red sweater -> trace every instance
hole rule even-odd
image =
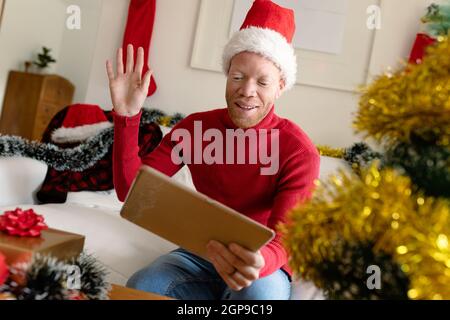
[[[286,212],[300,201],[308,199],[311,195],[314,180],[318,178],[320,158],[317,149],[304,132],[296,125],[290,121],[276,116],[273,106],[268,115],[253,129],[279,129],[279,168],[275,175],[261,175],[260,168],[271,166],[258,164],[235,164],[204,164],[194,164],[194,160],[188,165],[196,190],[275,230],[278,223],[285,221]],[[169,176],[173,176],[183,165],[175,165],[171,159],[171,150],[179,141],[170,141],[173,129],[180,128],[187,129],[194,138],[194,121],[202,121],[202,132],[212,127],[220,130],[225,138],[226,128],[236,129],[226,108],[192,114],[181,121],[166,135],[155,150],[141,159],[138,155],[138,131],[141,114],[131,117],[124,117],[114,113],[113,177],[115,189],[120,200],[124,200],[141,164],[146,164]],[[282,244],[280,233],[260,251],[266,262],[260,273],[260,277],[266,276],[281,268],[292,274],[287,264],[288,260],[287,253]],[[203,148],[211,142],[203,142]],[[224,138],[224,156],[226,143]],[[267,130],[269,137],[272,130]]]

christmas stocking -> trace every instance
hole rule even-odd
[[[144,61],[148,62],[148,54],[150,47],[151,39],[153,28],[156,5],[156,0],[130,0],[128,16],[123,42],[123,48],[126,48],[128,44],[133,44],[135,51],[135,56],[138,47],[144,47]],[[148,96],[151,96],[155,91],[157,87],[153,75],[152,77],[148,92]],[[143,75],[148,70],[147,63],[144,63]],[[124,66],[126,62],[126,50],[124,50]]]
[[[416,37],[412,50],[410,54],[409,61],[412,64],[417,64],[421,62],[422,61],[426,51],[427,47],[435,43],[437,41],[436,40],[426,34],[422,33],[418,33]]]

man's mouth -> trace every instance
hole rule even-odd
[[[258,106],[253,105],[249,105],[241,103],[235,103],[238,108],[239,106],[239,108],[247,111],[252,110],[257,108]]]

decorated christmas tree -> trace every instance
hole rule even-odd
[[[422,22],[426,24],[426,28],[427,32],[430,36],[436,37],[441,36],[446,36],[448,31],[450,28],[450,1],[448,0],[443,4],[439,5],[435,4],[430,5],[427,10],[427,14],[422,18]]]
[[[363,90],[354,123],[356,131],[375,141],[383,151],[378,159],[347,171],[341,171],[327,180],[318,182],[314,196],[309,202],[298,205],[290,214],[288,221],[279,227],[285,236],[285,244],[290,254],[290,264],[297,275],[311,281],[324,290],[326,297],[332,299],[450,299],[450,59],[450,39],[442,33],[435,33],[437,42],[427,48],[425,58],[418,64],[410,64],[394,73],[384,74]],[[430,8],[428,16],[434,16]]]

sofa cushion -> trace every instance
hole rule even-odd
[[[19,203],[31,204],[35,202],[35,193],[40,187],[45,177],[47,168],[46,164],[33,159],[22,157],[0,157],[0,206]]]

